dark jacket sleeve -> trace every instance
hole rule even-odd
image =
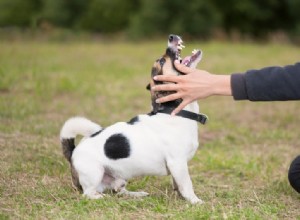
[[[231,83],[232,93],[235,100],[267,101],[277,101],[296,100],[300,100],[300,62],[295,64],[282,67],[268,67],[258,70],[250,70],[244,73],[234,74],[231,75]]]

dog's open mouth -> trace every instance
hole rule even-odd
[[[190,67],[192,63],[200,58],[201,59],[202,54],[201,50],[194,49],[192,52],[192,55],[188,56],[187,56],[183,59],[182,59],[181,63],[189,67]]]
[[[196,61],[197,64],[201,59],[202,57],[202,53],[201,50],[195,49],[193,50],[191,55],[187,56],[182,59],[181,56],[181,52],[184,47],[185,49],[185,47],[181,38],[177,35],[170,35],[168,41],[168,47],[173,49],[172,50],[175,52],[175,59],[180,61],[180,62],[186,66],[191,67],[192,64]]]

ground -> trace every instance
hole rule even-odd
[[[199,101],[201,111],[209,116],[209,124],[199,126],[200,147],[194,158],[190,161],[189,166],[196,194],[205,201],[204,205],[192,206],[172,191],[170,177],[143,177],[130,180],[128,189],[148,191],[151,196],[141,199],[126,198],[110,194],[103,199],[94,201],[85,198],[72,188],[68,164],[62,155],[59,140],[59,131],[65,120],[72,116],[80,115],[85,116],[105,127],[110,124],[119,121],[126,121],[140,113],[148,113],[150,109],[150,94],[145,88],[149,81],[152,63],[164,52],[166,41],[143,42],[137,43],[130,42],[90,41],[53,42],[24,40],[0,41],[0,215],[0,219],[300,219],[300,196],[288,185],[287,174],[290,162],[300,153],[299,128],[300,121],[299,114],[300,103],[296,101],[288,102],[263,102],[235,101],[230,97],[213,97]],[[227,74],[270,65],[282,65],[294,63],[299,60],[299,48],[286,44],[223,43],[213,42],[186,42],[185,55],[194,48],[202,49],[204,53],[203,60],[198,66],[216,74]]]

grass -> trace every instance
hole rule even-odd
[[[287,180],[287,170],[292,159],[299,154],[300,145],[299,136],[299,102],[281,102],[255,103],[246,101],[236,102],[229,97],[213,97],[200,101],[201,110],[210,117],[209,123],[199,128],[200,148],[189,165],[196,194],[207,203],[200,206],[191,206],[172,191],[169,177],[143,177],[130,180],[129,188],[135,190],[144,190],[150,193],[149,198],[137,199],[109,195],[104,200],[92,201],[84,198],[72,188],[68,165],[61,153],[58,135],[63,122],[71,116],[83,115],[105,126],[117,121],[126,121],[140,113],[146,113],[150,111],[149,93],[144,89],[150,78],[150,71],[153,61],[163,53],[165,46],[165,41],[137,43],[91,41],[93,42],[38,42],[17,40],[0,42],[0,213],[0,219],[300,219],[300,196],[291,189]],[[208,42],[187,42],[185,53],[196,47],[204,50],[204,58],[200,67],[218,74],[224,73],[241,72],[251,68],[259,68],[270,65],[284,65],[299,61],[299,49],[291,45],[265,44],[243,44]]]

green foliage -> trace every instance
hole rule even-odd
[[[31,25],[37,9],[37,5],[38,5],[36,0],[0,0],[0,27],[12,26],[27,27]]]
[[[113,0],[11,0],[0,0],[0,27],[9,26],[27,27],[34,26],[38,26],[44,23],[59,27],[66,27],[72,29],[82,29],[94,32],[109,33],[117,33],[121,31],[126,31],[130,36],[137,37],[148,37],[170,33],[175,33],[187,36],[206,38],[215,30],[222,30],[230,33],[234,31],[250,36],[259,37],[263,37],[270,33],[278,30],[282,31],[291,32],[295,34],[300,33],[300,21],[298,9],[300,4],[300,0],[267,0],[263,1],[259,0],[229,0],[225,2],[222,0],[213,0],[209,1],[201,0],[191,0],[187,2],[179,0]]]
[[[193,0],[188,3],[178,0],[168,0],[164,1],[156,0],[148,1],[150,0],[141,0],[141,5],[138,11],[131,20],[129,27],[131,34],[141,36],[147,36],[151,35],[173,33],[204,37],[209,36],[211,30],[218,26],[219,20],[219,13],[214,6],[208,1],[197,1]]]
[[[76,25],[81,18],[82,15],[86,10],[91,0],[63,0],[65,1],[57,0],[39,0],[41,4],[40,8],[40,12],[38,15],[38,21],[39,23],[44,22],[46,22],[56,26],[71,27],[76,27]]]
[[[66,6],[66,1],[59,1],[47,0],[43,0],[42,2],[43,4],[42,11],[40,15],[40,19],[56,25],[63,25],[67,24],[70,17],[70,12]]]
[[[154,1],[148,0],[140,0],[141,3],[138,12],[131,17],[129,28],[129,33],[134,36],[142,37],[147,36],[152,36],[156,34],[158,34],[165,31],[168,27],[166,22],[168,19],[168,15],[166,11],[164,10],[163,6],[164,2],[155,0]]]
[[[209,1],[191,1],[188,5],[184,1],[180,1],[182,10],[179,11],[179,15],[172,15],[173,17],[178,16],[178,19],[174,19],[177,28],[181,28],[181,32],[186,32],[190,35],[202,36],[203,37],[209,36],[211,30],[212,30],[219,25],[219,13],[213,4]]]
[[[222,25],[226,31],[230,31],[234,30],[239,31],[243,33],[251,34],[255,36],[261,36],[271,31],[282,29],[287,29],[290,22],[288,22],[289,16],[288,14],[286,1],[282,0],[268,0],[264,1],[256,0],[245,0],[241,1],[237,0],[228,0],[225,5],[223,0],[214,0],[217,6],[222,13],[222,19],[223,23]]]
[[[129,17],[134,7],[135,0],[124,1],[122,0],[113,0],[115,1],[107,0],[91,0],[86,11],[82,16],[80,26],[86,29],[94,31],[107,32],[112,32],[117,31],[124,30],[128,23]]]
[[[288,7],[289,13],[291,17],[289,24],[290,23],[291,23],[293,28],[291,30],[292,33],[299,36],[300,34],[300,15],[299,11],[300,5],[300,0],[287,0]]]

